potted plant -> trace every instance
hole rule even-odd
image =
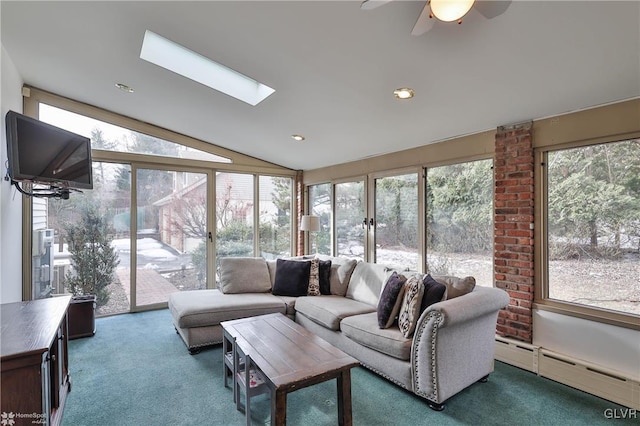
[[[119,262],[117,253],[111,245],[112,233],[108,223],[95,206],[81,207],[79,221],[65,224],[64,228],[71,258],[71,270],[65,275],[65,284],[69,292],[73,295],[68,314],[69,339],[90,336],[95,335],[95,308],[107,303],[109,299],[108,285],[112,282],[115,270]]]

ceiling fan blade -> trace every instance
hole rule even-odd
[[[430,18],[430,11],[429,2],[427,2],[421,12],[411,32],[411,34],[415,36],[419,36],[431,30],[435,23],[435,19]]]
[[[383,5],[392,1],[393,0],[363,0],[361,4],[361,9],[364,10],[371,10]]]
[[[477,11],[481,13],[485,18],[490,19],[494,18],[504,13],[513,1],[493,0],[479,0],[475,2],[474,7]]]

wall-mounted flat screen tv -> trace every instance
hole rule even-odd
[[[61,188],[93,189],[91,150],[91,143],[89,138],[65,130],[10,110],[6,116],[6,122],[8,157],[8,174],[15,181],[24,181],[49,185]]]

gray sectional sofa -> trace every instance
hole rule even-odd
[[[296,297],[275,295],[271,292],[276,282],[276,262],[257,258],[221,258],[219,289],[175,293],[170,296],[169,305],[175,327],[191,352],[222,342],[222,329],[219,322],[245,317],[280,312],[360,361],[362,365],[400,386],[426,399],[432,409],[444,409],[444,401],[475,382],[484,380],[493,371],[495,331],[498,312],[510,302],[507,293],[499,289],[478,287],[461,296],[447,299],[447,294],[456,292],[456,286],[459,280],[454,277],[432,277],[448,287],[444,299],[427,307],[418,318],[412,335],[405,337],[397,325],[387,328],[379,328],[377,308],[381,293],[393,269],[386,266],[336,257],[318,256],[324,261],[330,260],[330,294]]]

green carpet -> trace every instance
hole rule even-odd
[[[241,425],[245,423],[245,416],[234,408],[232,389],[223,387],[222,372],[222,350],[220,345],[192,356],[174,330],[168,310],[155,311],[102,318],[97,320],[97,333],[94,337],[75,340],[69,343],[69,363],[72,385],[65,407],[63,425]],[[605,411],[612,413],[623,407],[497,361],[495,370],[486,384],[478,383],[451,398],[443,412],[432,411],[423,400],[363,368],[352,369],[353,425],[447,425],[452,424],[515,425],[591,425],[612,423],[605,416]],[[337,423],[336,384],[334,380],[288,394],[287,421],[289,425],[333,425]],[[269,398],[264,394],[252,399],[253,424],[269,424]],[[624,424],[625,420],[616,420],[616,424]]]

